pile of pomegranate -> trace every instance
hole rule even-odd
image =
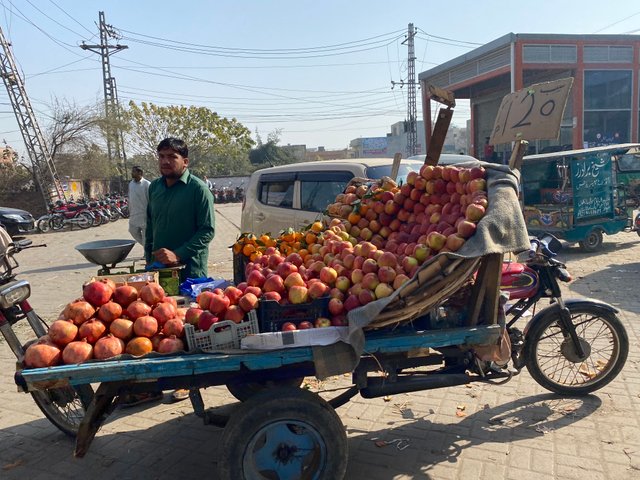
[[[217,288],[212,291],[204,291],[195,298],[199,307],[192,307],[187,310],[185,316],[185,322],[194,326],[196,330],[207,331],[215,324],[223,320],[231,321],[237,324],[243,322],[245,315],[249,312],[258,308],[259,299],[262,295],[262,291],[258,288],[253,287],[247,288],[247,285],[238,285],[238,287],[234,286],[229,286],[224,289]]]
[[[59,318],[50,325],[48,333],[27,348],[24,359],[25,366],[33,368],[47,367],[63,364],[77,364],[93,359],[108,359],[124,353],[140,357],[151,352],[168,353],[184,350],[185,346],[183,341],[185,308],[178,308],[175,299],[167,296],[158,283],[148,283],[138,290],[130,285],[117,286],[110,279],[100,279],[84,285],[82,297],[66,305]]]

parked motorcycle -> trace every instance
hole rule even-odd
[[[533,240],[525,263],[507,262],[503,265],[501,289],[510,292],[510,302],[514,302],[506,311],[508,320],[506,326],[511,340],[513,366],[520,371],[524,365],[535,381],[548,390],[565,395],[584,395],[601,388],[614,379],[624,366],[629,351],[629,342],[626,330],[617,315],[618,309],[604,302],[593,299],[563,299],[559,282],[569,283],[572,279],[565,264],[554,258],[561,247],[561,243],[549,233]],[[522,332],[513,325],[532,309],[535,314]],[[535,313],[538,302],[545,297],[551,300],[550,305]]]
[[[14,271],[19,265],[15,258],[16,254],[28,248],[43,247],[47,245],[33,245],[30,240],[13,241],[4,230],[0,228],[0,332],[17,359],[18,365],[23,363],[25,350],[31,342],[22,343],[14,329],[15,325],[26,320],[37,338],[46,335],[48,327],[44,321],[31,306],[28,301],[31,291],[30,283],[25,280],[17,280]],[[66,386],[31,392],[32,397],[41,411],[56,427],[69,436],[75,436],[87,408],[93,397],[93,391],[89,384],[77,387]]]

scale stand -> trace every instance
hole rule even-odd
[[[110,265],[101,265],[101,267],[98,271],[97,275],[100,276],[116,274],[132,274],[142,272],[144,272],[144,264],[146,263],[144,258],[140,257],[141,258],[129,259],[118,263],[114,263]],[[142,261],[142,264],[139,268],[139,265]]]

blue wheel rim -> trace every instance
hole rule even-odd
[[[260,479],[273,480],[319,479],[325,467],[327,458],[327,446],[316,428],[307,423],[293,420],[282,420],[265,425],[252,437],[247,446],[243,461],[243,472],[246,479],[256,480]]]

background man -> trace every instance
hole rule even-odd
[[[130,213],[129,222],[129,232],[135,240],[143,246],[145,245],[146,215],[148,200],[148,192],[150,183],[147,179],[143,178],[143,169],[139,166],[134,166],[131,173],[132,179],[129,184],[128,191],[128,204]]]
[[[147,219],[145,245],[145,255],[148,265],[156,261],[168,266],[184,264],[185,268],[181,272],[181,281],[190,278],[207,277],[208,245],[214,237],[215,227],[214,200],[211,193],[204,182],[189,172],[188,148],[185,142],[176,138],[166,138],[159,143],[157,149],[159,169],[162,176],[154,180],[149,187],[149,202],[147,210]]]

